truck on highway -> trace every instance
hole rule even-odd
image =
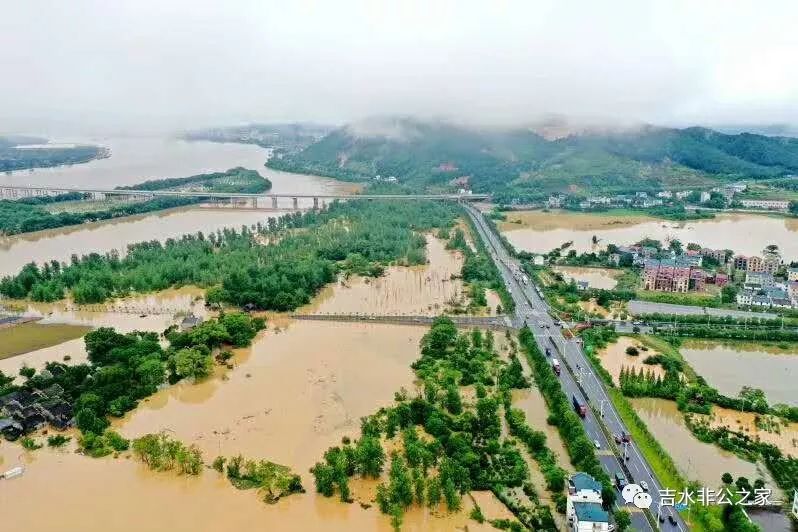
[[[572,400],[573,406],[575,411],[580,417],[585,418],[587,412],[587,408],[585,404],[580,402],[574,394]]]
[[[527,276],[522,274],[521,276],[521,280],[524,285],[527,285],[529,281],[529,280]]]
[[[561,375],[561,369],[559,361],[556,359],[552,359],[552,368],[558,377],[559,376]]]

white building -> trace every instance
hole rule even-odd
[[[789,206],[789,201],[781,200],[741,200],[741,204],[746,208],[758,208],[770,210],[786,210]]]
[[[700,194],[700,202],[702,203],[706,202],[710,200],[711,196],[710,192],[706,191],[702,191]]]
[[[578,472],[569,478],[566,514],[570,532],[609,532],[609,514],[602,508],[601,484],[591,476],[582,472]]]
[[[661,191],[657,193],[656,196],[660,198],[671,198],[673,195],[673,193],[669,191]]]
[[[798,281],[798,268],[789,268],[787,272],[788,280],[789,281]]]

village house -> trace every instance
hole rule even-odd
[[[753,208],[771,210],[786,210],[789,206],[789,201],[783,200],[754,200],[750,199],[748,200],[741,200],[742,206],[746,208]]]
[[[756,289],[760,289],[771,288],[775,286],[775,280],[772,274],[767,272],[747,272],[745,279],[745,288]]]
[[[787,280],[790,281],[798,281],[798,268],[789,268],[787,271]]]
[[[707,248],[703,248],[700,250],[700,254],[705,257],[709,257],[715,260],[720,264],[724,264],[726,259],[726,254],[725,250],[719,250]]]
[[[685,293],[692,290],[703,290],[706,277],[706,272],[696,267],[687,264],[682,255],[675,259],[651,260],[646,260],[642,277],[642,285],[645,290]]]
[[[609,515],[602,507],[601,484],[585,472],[578,472],[570,477],[568,483],[568,491],[566,509],[566,515],[571,532],[605,532],[610,530]]]

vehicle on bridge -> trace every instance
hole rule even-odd
[[[559,361],[556,359],[552,359],[552,368],[557,376],[561,376],[561,369]]]
[[[624,474],[620,471],[616,471],[614,475],[614,479],[616,484],[616,486],[619,490],[623,490],[623,489],[628,483],[628,482]]]

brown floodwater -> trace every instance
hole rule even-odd
[[[27,314],[43,317],[38,323],[43,325],[62,324],[83,327],[113,327],[122,332],[140,330],[161,332],[169,326],[179,321],[184,314],[191,313],[203,317],[208,316],[202,300],[204,290],[194,287],[184,287],[151,294],[125,298],[112,303],[97,305],[77,306],[68,301],[53,303],[14,302],[14,306]],[[65,342],[33,350],[20,355],[0,360],[0,369],[9,375],[17,373],[23,364],[38,369],[49,361],[61,361],[67,354],[73,363],[79,363],[87,360],[83,338],[76,338]],[[27,338],[29,342],[36,339]]]
[[[385,275],[378,278],[353,277],[325,287],[312,303],[298,310],[299,313],[312,314],[345,313],[429,315],[438,315],[450,306],[451,302],[462,301],[465,297],[462,280],[452,279],[452,275],[459,275],[463,264],[463,257],[458,253],[446,250],[444,242],[427,234],[427,258],[430,264],[410,267],[392,266],[386,269]]]
[[[535,430],[543,431],[546,435],[548,447],[556,454],[560,466],[567,471],[572,472],[573,467],[563,441],[556,427],[548,424],[547,419],[549,412],[544,399],[535,385],[531,389],[519,390],[512,390],[512,406],[520,409],[525,413],[527,422]],[[541,485],[541,492],[545,487]]]
[[[689,364],[713,386],[725,395],[737,396],[743,386],[750,386],[763,390],[770,404],[782,403],[798,406],[798,345],[787,343],[788,349],[782,349],[775,345],[764,345],[760,344],[690,340],[684,343],[680,351]]]
[[[757,419],[763,419],[760,415],[749,412],[743,412],[714,406],[710,416],[696,416],[697,418],[707,420],[712,427],[725,426],[732,430],[744,433],[753,438],[777,446],[784,454],[798,457],[798,423],[790,422],[773,417],[767,418],[776,424],[770,429],[757,425]]]
[[[617,270],[598,268],[577,267],[567,266],[555,266],[553,270],[562,274],[565,279],[569,281],[572,279],[576,281],[587,281],[590,288],[607,289],[613,289],[617,284],[616,278],[621,272]]]
[[[368,509],[315,495],[309,469],[329,446],[339,444],[342,437],[359,435],[359,418],[393,402],[393,393],[403,387],[412,393],[416,392],[411,362],[418,358],[418,344],[427,327],[300,321],[271,313],[268,329],[259,335],[250,348],[234,350],[233,369],[218,368],[211,378],[198,383],[186,382],[160,390],[124,418],[115,420],[114,426],[128,438],[164,429],[184,441],[200,446],[209,462],[218,454],[265,458],[290,466],[301,475],[308,494],[291,496],[272,506],[262,503],[254,493],[237,491],[210,469],[197,479],[152,472],[125,456],[96,460],[69,452],[46,449],[24,454],[18,445],[0,444],[0,457],[3,468],[29,461],[26,475],[3,486],[0,505],[14,508],[13,516],[3,522],[13,530],[50,530],[57,526],[86,530],[213,530],[232,528],[247,530],[389,530],[389,520],[374,507]],[[161,330],[191,309],[200,314],[204,308],[196,288],[188,288],[125,300],[113,308],[75,309],[68,303],[53,305],[29,304],[29,308],[51,321],[116,326],[123,330]],[[425,289],[426,279],[438,279],[462,260],[431,238],[430,265],[408,269],[390,269],[381,288],[366,283],[360,290],[384,291],[386,286],[394,286],[402,295],[365,297],[382,314],[431,306],[449,293]],[[455,514],[412,507],[405,516],[403,530],[489,530],[467,519],[473,503],[465,496],[463,510]],[[75,348],[74,362],[86,357],[78,340],[10,359],[35,365]],[[350,288],[338,286],[320,302],[328,312],[347,312],[351,304]],[[507,517],[506,510],[491,494],[477,494],[486,517]],[[368,503],[373,498],[374,482],[354,481],[353,490],[356,500]],[[140,318],[134,310],[160,307],[169,311]],[[36,511],[35,499],[48,501],[48,512]]]
[[[764,466],[748,462],[729,452],[723,450],[712,444],[699,441],[685,425],[684,416],[678,409],[675,402],[656,398],[629,399],[637,413],[646,424],[650,432],[670,455],[683,475],[690,480],[697,480],[707,486],[718,486],[723,473],[728,472],[735,477],[744,476],[750,479],[762,478],[772,487],[776,488]]]
[[[631,337],[625,336],[620,336],[617,341],[609,345],[597,353],[601,361],[602,365],[612,376],[614,381],[618,383],[619,376],[622,368],[633,369],[638,373],[642,368],[644,372],[650,371],[656,376],[664,376],[664,370],[658,365],[649,365],[644,363],[645,358],[659,353],[649,346],[648,351],[642,351],[643,344]],[[626,350],[629,347],[636,347],[639,352],[638,356],[627,355]]]
[[[580,253],[602,248],[608,244],[629,245],[647,237],[663,241],[667,239],[678,239],[684,244],[694,242],[706,247],[722,249],[732,249],[738,253],[749,255],[761,254],[762,249],[769,244],[777,244],[787,261],[798,259],[798,219],[755,214],[720,214],[713,219],[682,222],[658,220],[643,216],[588,214],[582,213],[529,211],[508,214],[508,221],[501,224],[501,229],[510,242],[519,249],[539,253],[548,252],[566,242],[573,241],[571,248]],[[594,235],[600,240],[597,246],[591,242]],[[512,223],[518,219],[523,223]]]

